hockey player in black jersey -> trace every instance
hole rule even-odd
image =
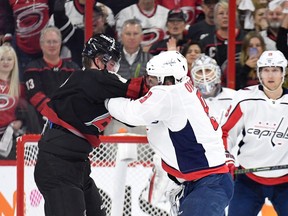
[[[99,135],[112,119],[104,105],[104,100],[108,98],[121,97],[137,98],[143,95],[148,91],[143,77],[132,79],[127,81],[116,74],[119,67],[120,53],[120,49],[119,45],[113,38],[103,34],[90,38],[86,44],[82,54],[83,60],[84,70],[74,72],[57,91],[55,95],[43,110],[43,114],[49,119],[47,126],[38,144],[39,148],[38,160],[35,169],[34,175],[36,183],[45,200],[45,216],[96,216],[102,216],[106,215],[105,211],[102,207],[102,201],[98,189],[93,180],[89,175],[91,171],[88,156],[92,149],[100,144]]]

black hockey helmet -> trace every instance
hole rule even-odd
[[[120,61],[121,56],[120,47],[120,43],[116,41],[115,40],[115,39],[107,35],[103,34],[96,34],[87,41],[82,52],[82,55],[94,60],[96,56],[103,54],[103,60],[105,64],[110,60],[112,59],[116,62]]]

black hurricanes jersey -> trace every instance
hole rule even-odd
[[[125,83],[121,81],[118,75],[111,73],[106,70],[101,71],[94,69],[87,70],[74,72],[70,77],[56,92],[54,96],[48,104],[43,110],[43,114],[52,122],[65,128],[74,134],[87,140],[94,147],[100,144],[98,137],[100,132],[102,132],[111,120],[111,117],[104,105],[104,99],[116,97],[127,97],[135,99],[138,98],[146,92],[143,89],[143,78],[141,77],[129,80]],[[68,142],[66,148],[70,147]]]

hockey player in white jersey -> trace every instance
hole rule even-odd
[[[233,195],[233,184],[231,176],[225,162],[226,160],[224,147],[221,138],[222,133],[221,128],[215,118],[209,115],[209,108],[202,97],[200,92],[194,87],[190,78],[186,76],[187,72],[187,61],[179,52],[173,51],[161,52],[147,63],[147,82],[152,87],[146,95],[138,100],[127,100],[124,98],[117,98],[106,101],[106,106],[112,116],[121,121],[128,124],[138,126],[143,125],[147,125],[147,135],[149,143],[155,151],[162,159],[162,167],[174,181],[183,186],[183,192],[180,202],[178,214],[182,216],[197,216],[201,215],[218,216],[224,215],[224,211]],[[172,81],[173,85],[162,85],[168,80]]]
[[[237,91],[227,114],[227,119],[222,128],[223,132],[223,140],[225,145],[228,150],[238,145],[239,149],[237,158],[241,169],[283,165],[288,165],[288,90],[282,87],[286,71],[287,61],[284,56],[280,51],[264,51],[257,62],[257,75],[261,84]],[[256,216],[261,209],[266,197],[271,201],[278,216],[286,216],[288,211],[288,169],[249,173],[236,176],[234,196],[229,206],[228,216]],[[240,135],[244,136],[241,140],[237,142],[237,137]]]
[[[230,104],[235,93],[235,90],[221,86],[221,70],[216,61],[210,57],[202,53],[195,61],[192,67],[191,73],[192,79],[194,86],[199,89],[202,95],[206,102],[209,107],[209,112],[211,116],[215,117],[219,124],[222,122],[223,116]]]
[[[209,114],[214,117],[215,117],[219,124],[221,124],[224,115],[231,102],[234,95],[236,91],[232,89],[221,86],[221,70],[216,61],[210,57],[202,53],[195,61],[192,67],[191,74],[192,80],[194,85],[201,93],[206,102],[209,107]],[[169,206],[168,198],[169,192],[178,187],[172,183],[161,166],[161,160],[159,163],[159,156],[155,153],[153,160],[154,165],[153,170],[148,186],[145,190],[145,194],[146,200],[155,206],[166,210]],[[238,151],[236,147],[232,152]]]

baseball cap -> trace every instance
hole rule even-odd
[[[218,0],[203,0],[203,3],[206,4],[216,4],[220,1]]]
[[[186,22],[186,16],[182,10],[180,9],[173,9],[169,11],[168,14],[167,21],[182,21]]]

